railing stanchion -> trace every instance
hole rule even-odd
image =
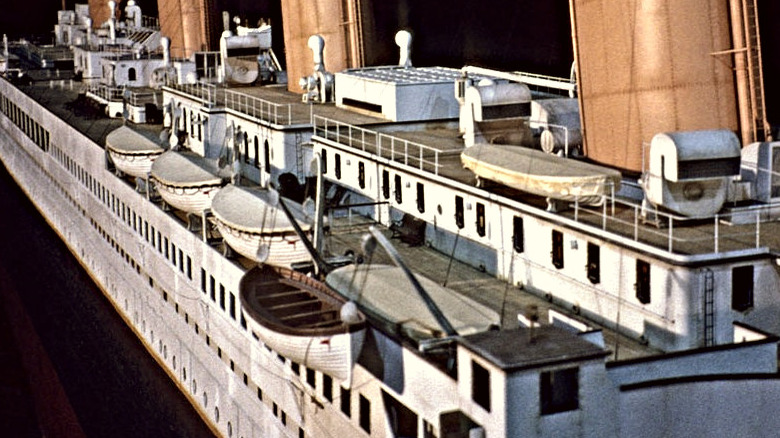
[[[639,213],[639,207],[638,205],[634,205],[634,241],[638,241],[638,233]]]
[[[714,252],[717,253],[719,252],[719,219],[717,213],[714,218]]]

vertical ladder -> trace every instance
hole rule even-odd
[[[705,346],[710,346],[714,345],[714,275],[711,269],[704,269],[704,336]]]
[[[304,160],[303,143],[302,139],[303,137],[301,132],[296,132],[295,135],[296,164],[296,175],[299,180],[305,179],[307,172],[304,166]]]
[[[748,76],[752,104],[752,127],[756,140],[767,140],[770,134],[770,129],[766,114],[761,46],[757,5],[757,0],[742,0],[743,22],[745,33],[745,42]]]

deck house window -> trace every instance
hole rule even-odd
[[[358,164],[358,177],[359,187],[362,189],[366,188],[365,187],[365,166],[364,164],[361,160]]]
[[[341,410],[347,417],[351,417],[351,390],[347,388],[340,387],[341,391],[340,398],[340,406]]]
[[[513,248],[515,252],[520,253],[524,252],[524,236],[523,221],[523,217],[517,216],[513,216],[513,234],[512,238],[513,244]]]
[[[490,412],[491,395],[490,386],[490,374],[488,370],[476,362],[472,360],[472,400],[487,411]]]
[[[306,380],[307,384],[314,388],[316,388],[316,371],[310,368],[306,368]]]
[[[385,170],[382,171],[382,192],[383,196],[385,199],[389,199],[390,195],[390,186],[389,171],[385,169]]]
[[[254,140],[253,144],[254,148],[253,153],[254,151],[254,162],[255,166],[259,168],[259,140],[257,136],[254,136]]]
[[[225,298],[226,296],[225,289],[224,285],[220,284],[219,287],[219,304],[222,310],[226,309],[226,304]]]
[[[485,236],[486,232],[486,227],[485,208],[484,204],[480,203],[476,203],[476,213],[477,219],[476,226],[477,232],[480,237]]]
[[[336,153],[335,156],[334,172],[336,179],[341,179],[341,158],[340,154]]]
[[[371,432],[371,405],[369,400],[362,394],[360,394],[359,401],[359,419],[360,427],[366,432],[370,434]]]
[[[458,228],[462,229],[465,225],[464,206],[464,199],[460,196],[455,196],[455,221]]]
[[[600,283],[600,247],[592,242],[588,242],[587,251],[587,277],[591,283],[596,284]]]
[[[749,265],[745,266],[734,267],[732,270],[732,309],[741,312],[753,307],[754,283],[754,266]]]
[[[250,163],[249,146],[249,138],[247,134],[243,134],[244,146],[244,162],[246,163]]]
[[[229,298],[229,313],[232,319],[236,320],[236,298],[234,293],[230,291]]]
[[[542,415],[546,415],[578,409],[579,407],[579,400],[578,396],[579,388],[578,378],[579,370],[577,367],[553,371],[545,371],[540,374],[540,407]]]
[[[396,174],[394,178],[395,186],[395,199],[398,204],[402,204],[402,185],[401,176],[400,174]]]
[[[557,230],[552,230],[552,264],[558,269],[562,269],[564,265],[564,257],[563,236],[562,232]]]
[[[216,301],[216,296],[215,279],[214,277],[210,275],[209,282],[210,280],[209,286],[210,296],[212,300],[212,301]]]
[[[265,140],[264,143],[264,168],[265,172],[270,174],[271,170],[271,161],[270,148],[269,144],[267,140]]]
[[[136,77],[137,77],[135,68],[129,68],[128,73],[128,80],[131,81],[136,81]]]
[[[636,292],[636,296],[639,302],[643,304],[649,304],[651,300],[650,289],[650,266],[648,262],[637,259],[636,264],[636,281],[635,286]]]
[[[321,162],[322,174],[326,174],[328,170],[327,163],[328,165],[327,156],[327,150],[322,148],[321,153]]]
[[[332,377],[326,374],[323,374],[323,397],[329,402],[333,402],[333,382]]]
[[[417,203],[417,208],[420,213],[424,213],[425,209],[425,208],[424,185],[422,183],[418,182],[416,185],[416,189],[417,197],[416,201]]]

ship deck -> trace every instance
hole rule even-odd
[[[437,178],[447,179],[522,206],[526,211],[608,239],[631,241],[670,257],[695,255],[707,257],[721,256],[727,251],[735,251],[732,256],[739,257],[778,252],[780,248],[780,222],[763,220],[770,206],[753,207],[719,217],[695,220],[661,215],[658,222],[644,221],[639,204],[614,197],[600,207],[581,207],[575,204],[558,213],[547,212],[545,199],[503,187],[489,186],[476,189],[476,177],[461,165],[462,140],[455,125],[439,121],[415,124],[414,129],[364,114],[348,112],[331,105],[303,104],[298,96],[281,87],[246,88],[229,89],[252,98],[285,103],[289,116],[286,120],[278,120],[285,130],[298,122],[303,129],[314,120],[314,134],[368,154],[386,158]],[[517,327],[517,316],[533,305],[538,307],[541,320],[546,320],[549,308],[571,315],[571,311],[518,288],[425,246],[412,247],[399,243],[399,252],[420,273],[498,311],[504,327]],[[20,88],[101,146],[105,143],[106,135],[123,124],[122,119],[110,119],[81,98],[84,88],[66,78],[48,78]],[[347,224],[333,224],[333,233],[328,237],[331,254],[342,254],[349,249],[358,252],[361,237],[373,223],[352,216]],[[627,359],[659,352],[601,326],[613,359]],[[152,140],[158,138],[161,125],[133,125]],[[224,94],[232,100],[233,109],[251,114],[249,103],[243,106],[238,96]],[[379,251],[373,261],[379,263],[392,263]],[[183,213],[169,212],[184,224],[188,221]],[[247,269],[253,265],[240,257],[234,261]],[[256,100],[252,108],[258,108]]]

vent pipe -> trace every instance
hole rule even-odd
[[[222,14],[223,24],[223,31],[230,31],[230,16],[229,12],[225,11],[224,10]]]
[[[110,11],[110,14],[108,22],[110,35],[110,40],[112,44],[116,42],[116,29],[115,14],[116,2],[112,0],[108,2],[108,6]]]
[[[170,60],[170,47],[171,41],[169,37],[163,37],[159,40],[162,47],[163,53],[163,63],[165,67],[169,67],[171,63]]]
[[[307,46],[311,49],[313,53],[314,69],[315,72],[324,72],[325,70],[323,62],[324,40],[320,35],[312,35],[308,40]]]
[[[125,9],[125,13],[128,21],[132,20],[132,25],[136,28],[140,28],[142,25],[142,14],[140,6],[136,4],[135,0],[129,0]]]
[[[399,66],[406,68],[412,68],[412,63],[410,58],[411,52],[411,48],[412,36],[410,32],[403,30],[397,32],[395,38],[395,42],[400,49],[400,53]]]
[[[93,23],[91,18],[87,17],[85,20],[86,28],[86,43],[88,47],[91,46],[92,34],[92,25]]]

